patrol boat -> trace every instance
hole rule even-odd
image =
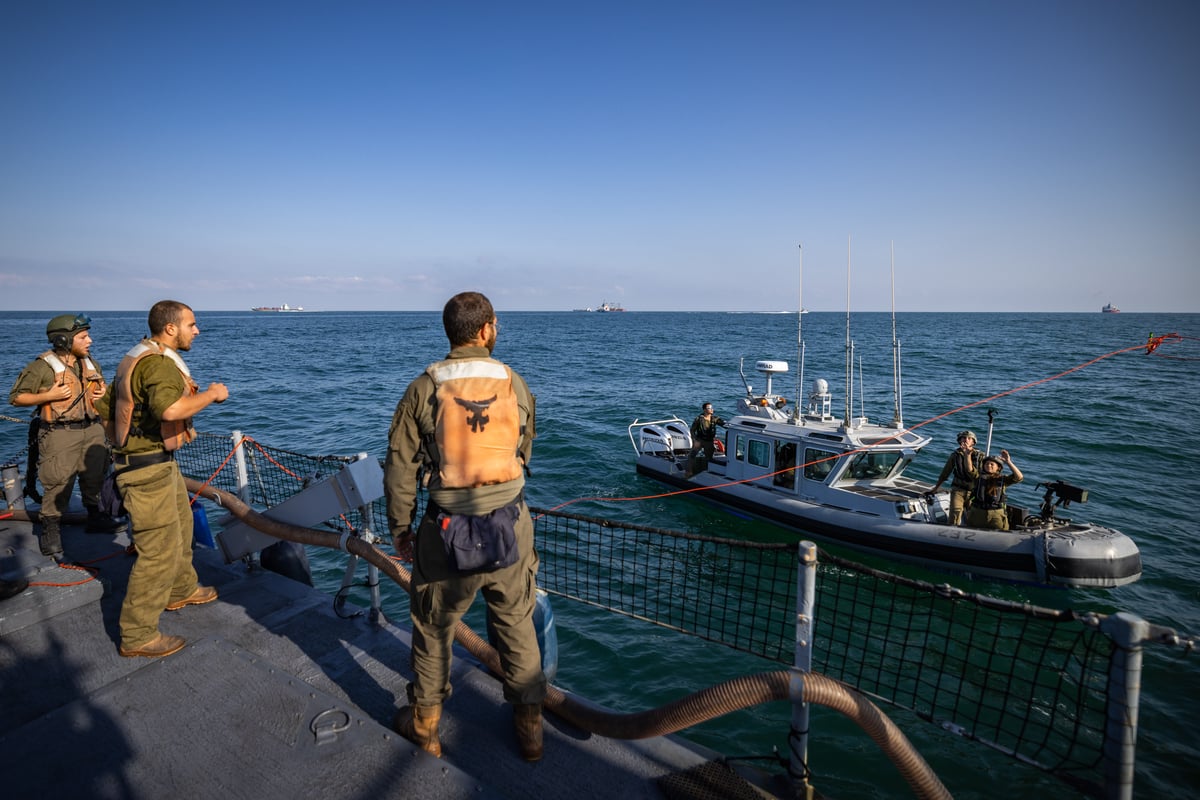
[[[827,380],[815,380],[804,410],[792,409],[785,398],[772,390],[772,377],[789,371],[786,361],[761,360],[754,366],[766,379],[766,391],[757,395],[749,384],[711,462],[698,452],[689,460],[693,443],[688,424],[678,417],[649,421],[634,420],[627,430],[636,454],[636,472],[678,489],[702,491],[705,498],[802,533],[887,558],[973,576],[1044,585],[1114,587],[1137,581],[1141,573],[1140,551],[1132,539],[1118,531],[1098,525],[1059,518],[1055,513],[1073,502],[1086,502],[1088,491],[1061,481],[1038,484],[1045,497],[1036,513],[1009,504],[1010,531],[967,528],[948,525],[949,490],[933,493],[931,484],[904,475],[905,470],[932,438],[904,427],[898,416],[885,426],[851,415],[849,402],[841,420],[831,413],[832,399]]]

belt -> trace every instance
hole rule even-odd
[[[136,467],[168,462],[174,460],[174,453],[166,450],[131,454],[114,454],[113,459],[115,466]]]
[[[92,418],[83,420],[63,422],[48,422],[42,421],[42,426],[47,428],[58,429],[64,428],[71,429],[84,429],[100,421],[99,418]]]

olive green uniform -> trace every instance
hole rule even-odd
[[[474,488],[447,489],[441,486],[435,466],[430,472],[429,503],[415,533],[410,609],[412,625],[412,661],[415,677],[408,690],[410,703],[421,706],[437,706],[451,694],[450,675],[454,629],[480,591],[486,601],[503,670],[504,698],[512,704],[541,704],[547,688],[533,622],[538,556],[534,546],[533,522],[522,496],[524,475],[507,482]],[[418,483],[423,464],[438,462],[434,441],[436,388],[431,376],[424,373],[410,384],[397,406],[390,430],[384,480],[389,527],[393,536],[403,535],[411,528],[416,512]],[[440,509],[450,514],[483,515],[518,501],[520,512],[515,524],[518,558],[515,564],[490,572],[464,574],[453,571],[448,563],[436,519]],[[523,434],[518,452],[523,463],[528,464],[535,432],[535,401],[522,377],[512,372]],[[463,346],[452,349],[447,359],[490,357],[486,347]]]
[[[966,454],[960,449],[955,449],[948,458],[936,482],[940,487],[953,473],[953,478],[950,489],[949,524],[955,526],[961,525],[964,514],[969,507],[975,480],[979,475],[984,454],[976,448],[971,451],[972,471],[966,468]]]
[[[972,491],[980,491],[983,485],[991,485],[993,493],[998,494],[998,507],[990,508],[983,507],[975,500],[967,514],[967,527],[1008,531],[1010,527],[1007,513],[1006,490],[1011,485],[1022,482],[1023,478],[1012,474],[998,474],[993,477],[980,476],[977,480],[981,483]]]
[[[84,507],[96,509],[109,457],[108,445],[99,417],[89,417],[86,411],[87,401],[81,401],[72,409],[71,420],[49,423],[39,419],[37,471],[43,490],[40,518],[44,521],[58,521],[67,510],[77,476]],[[49,389],[56,381],[54,369],[40,357],[28,364],[18,377],[10,393],[10,404],[20,394],[39,394]],[[81,376],[82,365],[77,357],[73,366],[67,366]],[[96,374],[101,372],[94,362]]]
[[[121,646],[130,650],[146,644],[158,634],[158,619],[168,604],[191,596],[199,584],[192,560],[193,522],[188,494],[181,472],[173,459],[139,466],[139,462],[167,456],[159,430],[163,412],[189,391],[183,375],[168,356],[154,354],[143,357],[132,371],[131,386],[134,409],[131,432],[123,447],[115,447],[116,481],[130,518],[133,543],[137,553],[120,616]],[[104,418],[113,419],[116,388],[111,385],[96,406]]]

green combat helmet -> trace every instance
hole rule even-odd
[[[46,329],[46,334],[51,345],[57,350],[68,350],[77,332],[90,329],[90,318],[83,314],[64,314],[55,317],[48,322]]]

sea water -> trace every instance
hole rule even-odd
[[[1010,492],[1015,504],[1037,508],[1040,482],[1060,480],[1089,490],[1088,500],[1063,513],[1119,529],[1139,543],[1145,572],[1137,583],[1115,589],[1052,590],[977,581],[896,565],[899,573],[1038,605],[1108,612],[1124,610],[1187,634],[1200,634],[1200,538],[1195,511],[1200,493],[1196,452],[1200,421],[1200,314],[900,313],[896,317],[903,421],[936,438],[910,472],[934,480],[961,429],[975,430],[981,448],[1008,449],[1026,480]],[[662,487],[635,474],[628,426],[634,419],[693,418],[705,401],[728,419],[747,383],[766,388],[753,363],[761,359],[787,360],[791,371],[775,376],[773,389],[794,401],[818,378],[828,380],[838,418],[845,410],[848,349],[852,354],[852,414],[889,422],[896,411],[891,314],[851,313],[822,311],[806,314],[513,312],[498,308],[501,329],[495,354],[525,376],[537,398],[538,428],[527,493],[531,505],[713,535],[782,540],[796,537],[780,529],[743,519],[694,498],[661,498]],[[438,312],[295,313],[205,312],[196,313],[201,333],[186,357],[199,383],[225,382],[230,400],[201,412],[196,423],[205,432],[242,431],[267,444],[310,454],[384,454],[391,415],[408,382],[448,351]],[[641,711],[738,675],[776,670],[780,666],[620,616],[592,613],[560,598],[553,605],[560,639],[557,684],[619,711]],[[1193,714],[1200,696],[1200,653],[1185,657],[1179,648],[1149,645],[1145,654],[1136,782],[1137,796],[1186,796],[1200,783],[1200,746]],[[884,705],[958,799],[1073,792],[1055,779]],[[833,712],[815,708],[808,756],[819,789],[842,799],[903,796],[909,789],[866,736]],[[788,705],[777,703],[733,714],[683,732],[690,738],[734,756],[787,752]],[[24,364],[45,348],[44,326],[53,311],[0,313],[0,375],[9,387]],[[122,354],[145,333],[145,311],[93,313],[93,355],[110,379]],[[26,410],[0,407],[0,460],[24,449]],[[343,554],[311,552],[317,586],[333,592],[346,569]],[[383,610],[405,623],[399,587],[384,588]],[[1140,347],[1151,333],[1186,337],[1149,355]]]

